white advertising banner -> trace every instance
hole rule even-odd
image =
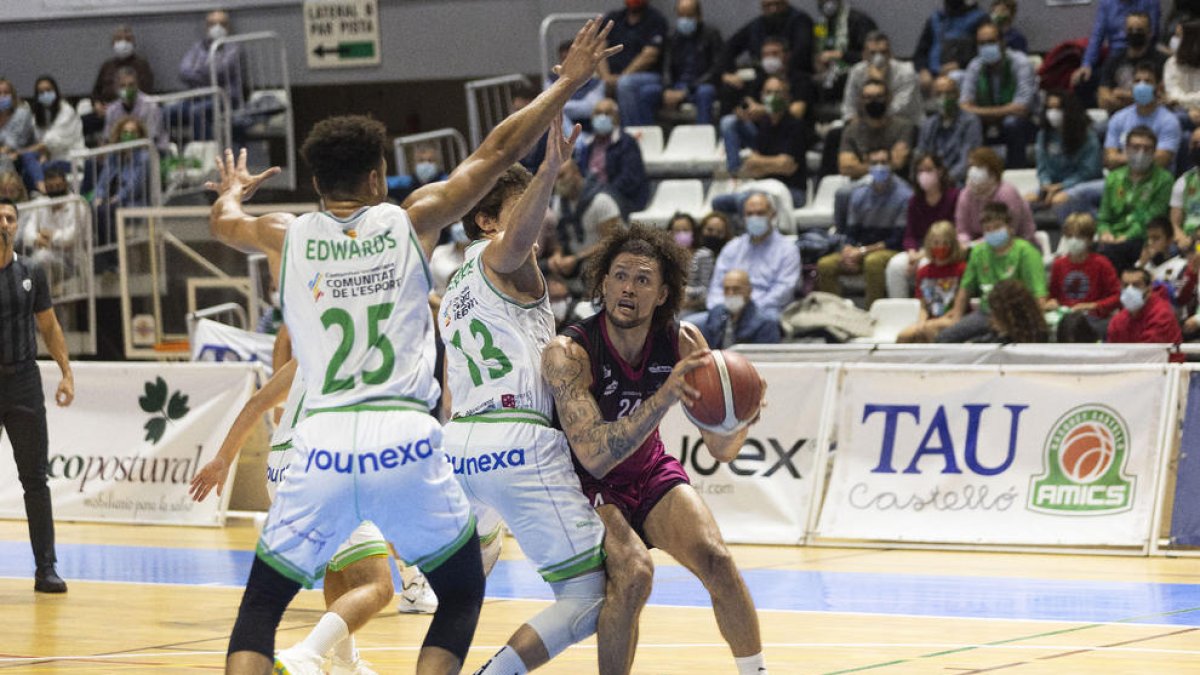
[[[1092,368],[1079,373],[1032,368],[847,366],[839,406],[833,468],[817,531],[824,538],[975,544],[1109,546],[1141,546],[1147,544],[1152,518],[1167,374],[1164,368]]]
[[[819,445],[822,411],[827,397],[836,393],[830,388],[831,366],[766,363],[754,364],[768,384],[766,399],[769,403],[757,424],[752,427],[737,459],[725,464],[717,462],[706,450],[699,432],[677,405],[664,419],[660,429],[665,449],[685,466],[693,485],[712,511],[726,541],[733,543],[796,544],[803,542],[813,497],[815,459]]]
[[[270,375],[273,359],[274,335],[253,332],[244,330],[208,319],[200,319],[196,324],[191,340],[192,360],[198,362],[256,362],[262,364],[265,372]]]
[[[220,525],[231,490],[220,500],[213,494],[201,504],[194,503],[188,495],[188,484],[202,466],[215,456],[229,427],[253,391],[257,367],[249,364],[194,364],[74,363],[75,401],[66,409],[54,405],[54,394],[59,381],[59,370],[53,362],[39,362],[47,404],[49,455],[48,473],[55,519],[136,523]],[[7,434],[0,443],[0,518],[25,518],[22,491]]]

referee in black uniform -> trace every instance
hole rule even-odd
[[[74,392],[73,378],[63,334],[52,308],[46,273],[31,260],[14,255],[14,244],[17,239],[17,207],[11,200],[0,198],[0,433],[8,432],[23,491],[31,543],[36,564],[35,591],[54,593],[66,592],[66,585],[56,572],[55,542],[50,490],[47,483],[48,443],[45,403],[39,369],[36,363],[37,346],[34,331],[35,324],[62,373],[55,400],[60,407],[72,403]]]

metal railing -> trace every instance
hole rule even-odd
[[[116,213],[120,207],[158,207],[162,205],[162,196],[159,153],[151,139],[139,139],[71,153],[72,177],[76,183],[73,191],[89,198],[94,240],[91,251],[98,256],[115,252],[118,248]],[[111,256],[107,256],[98,273],[107,270]]]
[[[512,107],[513,91],[515,87],[529,84],[527,79],[524,75],[514,74],[466,82],[465,89],[467,102],[469,131],[472,150],[477,149],[486,135],[513,111]]]
[[[228,96],[229,114],[224,121],[224,135],[231,143],[248,147],[250,169],[255,172],[276,164],[283,170],[281,177],[288,189],[296,189],[295,139],[294,123],[286,45],[277,33],[264,31],[225,37],[214,41],[208,50],[211,86],[222,88]],[[231,49],[236,53],[230,58],[217,58]],[[266,152],[251,143],[264,142]],[[275,143],[281,143],[283,148],[272,148]]]
[[[411,173],[409,158],[416,149],[423,146],[433,146],[438,153],[444,172],[449,173],[469,155],[466,141],[460,132],[450,127],[427,132],[398,137],[393,140],[396,172],[402,175]]]
[[[223,88],[211,86],[186,91],[150,96],[150,100],[159,104],[168,138],[168,146],[162,160],[162,182],[164,186],[164,199],[168,201],[175,196],[204,191],[204,182],[215,175],[215,161],[222,148],[231,146],[229,126],[226,122],[230,115],[228,95]]]
[[[73,194],[51,199],[39,199],[19,205],[18,251],[38,263],[46,273],[53,303],[62,309],[58,312],[69,354],[96,354],[95,278],[92,269],[92,214],[89,204],[81,196]]]
[[[541,65],[540,76],[544,78],[550,74],[552,66],[558,63],[557,54],[557,46],[561,41],[571,38],[587,21],[596,17],[596,13],[557,13],[548,15],[542,20],[539,30],[539,42]]]

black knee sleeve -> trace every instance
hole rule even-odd
[[[478,538],[473,536],[438,568],[425,574],[438,599],[438,606],[423,643],[423,647],[439,647],[464,660],[476,630],[484,593],[485,581],[483,572]]]
[[[300,589],[300,584],[285,577],[256,556],[254,560],[231,636],[227,654],[243,651],[255,652],[273,659],[275,633],[285,609]]]

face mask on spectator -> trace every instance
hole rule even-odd
[[[38,93],[37,98],[39,102],[42,106],[48,107],[53,105],[57,98],[57,94],[51,90],[49,91],[43,91]]]
[[[882,52],[877,52],[871,56],[871,66],[876,69],[881,70],[885,68],[888,64],[888,56]]]
[[[917,181],[923,191],[928,192],[937,188],[940,184],[940,179],[939,174],[935,171],[926,170],[918,172]]]
[[[1050,109],[1045,112],[1046,120],[1050,127],[1057,130],[1062,128],[1063,120],[1063,111],[1060,109]]]
[[[1170,38],[1168,45],[1169,49],[1172,53],[1177,53],[1179,48],[1181,44],[1182,39],[1180,35],[1176,35]]]
[[[119,135],[119,142],[124,142],[135,141],[140,138],[136,131],[122,131]]]
[[[763,98],[763,104],[771,114],[782,114],[786,109],[786,100],[779,94],[771,93],[765,95]]]
[[[890,180],[892,173],[891,167],[886,164],[872,164],[869,168],[869,173],[873,183],[876,187],[880,187],[884,185]]]
[[[595,134],[601,136],[608,136],[613,132],[614,126],[612,118],[606,114],[597,114],[592,117],[592,129]]]
[[[460,244],[469,242],[469,239],[465,231],[464,225],[460,221],[450,225],[449,232],[452,242]]]
[[[718,236],[705,236],[702,240],[703,246],[711,251],[715,254],[719,253],[723,247],[725,242],[724,239]]]
[[[218,40],[228,36],[228,31],[222,24],[214,24],[208,28],[207,35],[210,40]]]
[[[1140,49],[1145,47],[1149,41],[1149,37],[1147,33],[1138,29],[1137,31],[1130,31],[1126,33],[1126,38],[1127,44],[1135,49]]]
[[[760,215],[746,216],[745,222],[747,233],[756,238],[765,235],[769,229],[769,217]]]
[[[782,71],[783,67],[783,61],[781,58],[773,56],[763,57],[761,64],[764,71],[765,72],[770,75],[775,75]]]
[[[565,299],[560,300],[552,300],[550,303],[550,307],[557,322],[561,322],[566,319],[569,308],[569,300]]]
[[[48,179],[46,182],[46,195],[52,198],[61,197],[68,194],[68,190],[65,183],[53,183]]]
[[[116,40],[112,45],[115,56],[123,59],[128,57],[134,53],[134,43],[127,40]]]
[[[745,306],[745,298],[740,295],[724,295],[724,303],[727,310],[731,313],[735,314],[741,312]]]
[[[1009,242],[1010,236],[1007,228],[1001,228],[985,233],[984,238],[985,242],[994,249],[998,249],[1003,247]]]
[[[678,17],[676,23],[676,28],[678,33],[685,36],[689,36],[695,33],[698,27],[698,23],[696,19],[691,17]]]
[[[132,87],[128,87],[121,90],[120,91],[121,98],[128,103],[132,103],[136,99],[138,91],[137,88]]]
[[[1145,297],[1143,291],[1132,286],[1125,286],[1121,293],[1120,298],[1122,305],[1131,312],[1136,312],[1143,308],[1145,304]]]
[[[880,119],[886,114],[888,105],[885,101],[877,100],[874,100],[864,103],[864,112],[870,117],[874,119]]]
[[[977,166],[972,166],[968,169],[966,182],[969,187],[978,192],[986,191],[991,185],[991,177],[987,169]]]
[[[416,177],[420,183],[424,184],[432,181],[439,175],[438,167],[436,163],[429,161],[421,161],[416,163],[414,170]]]
[[[676,244],[685,249],[691,249],[694,239],[694,234],[690,231],[677,231],[673,233],[673,237]]]
[[[13,104],[13,97],[8,94],[0,95],[0,111],[7,111],[11,109]]]
[[[1000,62],[1002,58],[1002,53],[999,44],[995,43],[990,43],[979,46],[978,53],[985,64],[993,65]]]
[[[1150,170],[1154,158],[1152,153],[1141,151],[1134,151],[1127,154],[1130,169],[1138,173],[1144,173]]]
[[[949,95],[942,98],[942,110],[944,115],[949,116],[955,116],[959,110],[959,100],[957,96]]]
[[[999,27],[1006,27],[1010,21],[1011,17],[1005,13],[999,13],[995,14],[991,14],[991,21]]]
[[[1155,98],[1155,86],[1146,82],[1139,82],[1134,85],[1132,90],[1133,98],[1136,104],[1145,106],[1154,102]]]
[[[628,9],[632,10],[637,11],[641,10],[645,8],[647,4],[647,0],[625,0],[625,5]]]
[[[1077,257],[1087,252],[1088,244],[1084,239],[1076,237],[1069,237],[1064,238],[1063,247],[1068,256]]]
[[[930,254],[934,261],[944,260],[950,256],[951,252],[951,246],[947,245],[943,245],[939,246],[932,246],[930,249]]]

